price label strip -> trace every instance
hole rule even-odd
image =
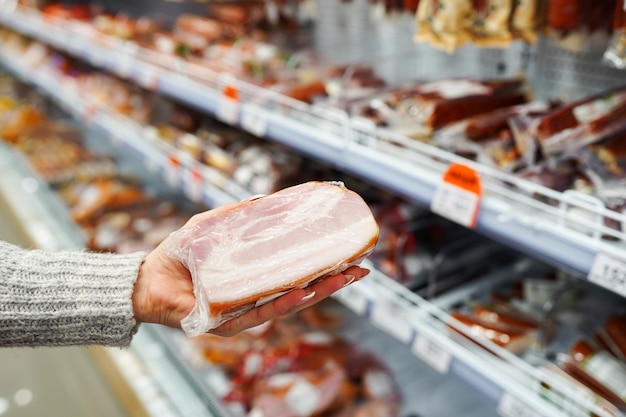
[[[204,177],[201,171],[196,167],[190,167],[187,172],[187,177],[185,182],[184,191],[187,196],[194,202],[199,202],[202,200],[204,188]]]
[[[239,120],[240,109],[240,105],[238,91],[232,85],[228,85],[223,89],[223,93],[218,103],[218,106],[216,114],[217,118],[222,121],[231,125],[237,124]]]
[[[429,337],[419,334],[416,338],[412,348],[413,353],[419,358],[425,362],[438,372],[444,375],[448,373],[451,365],[452,357],[449,352],[438,343]]]
[[[397,307],[379,302],[373,305],[370,318],[371,322],[387,332],[395,338],[403,343],[408,344],[412,341],[414,332],[412,327],[405,318],[404,313],[400,311]]]
[[[246,105],[243,110],[241,121],[242,128],[256,136],[262,138],[267,134],[268,126],[268,122],[267,117],[263,114],[258,106],[254,105]]]
[[[515,397],[508,393],[505,393],[501,398],[498,404],[497,410],[499,414],[503,417],[543,417],[538,413],[527,405],[526,403],[519,400]]]
[[[588,275],[588,280],[596,284],[604,287],[616,293],[626,297],[626,261],[619,260],[602,253],[598,253],[595,258]]]
[[[435,213],[454,221],[466,227],[471,228],[475,227],[477,217],[480,206],[482,191],[480,178],[475,170],[467,166],[455,163],[450,165],[444,174],[442,180],[437,189],[431,205],[431,210]]]
[[[174,187],[178,186],[180,179],[181,164],[180,159],[176,153],[173,153],[168,156],[166,165],[164,170],[164,174],[166,181],[170,186]]]

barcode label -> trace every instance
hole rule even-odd
[[[440,215],[456,222],[466,227],[473,227],[480,199],[478,195],[469,191],[463,189],[454,185],[443,182],[438,188],[431,204],[431,210]]]
[[[449,352],[437,342],[426,336],[422,335],[418,335],[415,341],[412,349],[415,355],[441,374],[447,374],[449,370],[452,358]]]
[[[626,297],[626,262],[614,258],[602,253],[598,253],[595,258],[588,276],[589,281],[609,289],[618,294]]]
[[[505,393],[501,398],[497,409],[498,413],[503,417],[543,417],[532,409],[525,403],[519,400],[515,397],[509,394],[510,393]]]
[[[262,113],[258,107],[254,105],[247,105],[244,109],[241,121],[242,128],[256,136],[260,137],[264,137],[266,135],[268,127],[268,122],[266,116],[262,114]]]

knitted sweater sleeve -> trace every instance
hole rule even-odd
[[[136,330],[131,297],[140,266],[145,256],[143,252],[127,255],[94,253],[78,251],[49,252],[38,250],[26,250],[0,241],[0,346],[42,346],[87,345],[128,346]]]

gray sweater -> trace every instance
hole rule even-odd
[[[128,346],[136,330],[131,298],[134,284],[145,253],[138,253],[126,255],[101,254],[77,251],[49,252],[38,250],[25,250],[0,241],[0,346],[40,346],[87,345]]]

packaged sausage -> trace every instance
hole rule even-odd
[[[514,0],[474,0],[474,13],[471,28],[472,41],[477,45],[487,47],[504,47],[509,46],[513,38],[511,31],[511,19],[513,12],[514,4]]]
[[[511,28],[513,34],[516,39],[520,39],[533,44],[537,42],[538,36],[542,33],[545,28],[546,20],[546,9],[548,4],[548,0],[517,0],[513,13],[511,21]]]
[[[357,103],[353,105],[352,112],[367,117],[382,121],[382,124],[415,138],[428,138],[439,128],[479,114],[486,113],[497,109],[525,103],[528,97],[524,80],[516,78],[496,80],[446,79],[423,83],[394,90],[366,100],[364,105]]]
[[[568,360],[566,357],[557,359],[558,364],[552,363],[541,364],[539,369],[546,374],[540,385],[540,392],[545,393],[541,398],[546,398],[554,402],[559,400],[564,402],[560,404],[557,402],[556,405],[567,410],[569,406],[573,409],[579,409],[579,405],[570,401],[569,397],[561,398],[559,394],[553,395],[555,380],[561,381],[561,384],[566,384],[569,389],[573,390],[575,398],[584,399],[606,415],[613,417],[618,417],[623,415],[621,411],[613,404],[566,371],[562,367]],[[596,417],[599,415],[592,410],[589,414],[590,417]]]
[[[534,331],[538,329],[539,325],[538,321],[511,307],[507,309],[497,305],[489,305],[477,304],[472,307],[473,309],[474,316],[481,320],[488,322]]]
[[[536,341],[536,334],[527,328],[523,327],[510,325],[500,322],[496,322],[489,320],[485,320],[469,314],[465,314],[458,312],[452,312],[451,317],[466,326],[470,334],[465,334],[462,330],[452,327],[455,332],[459,333],[471,339],[474,338],[480,340],[487,340],[513,353],[519,354],[533,345]]]
[[[585,0],[550,0],[549,5],[547,19],[549,29],[557,33],[559,37],[565,37],[583,29],[583,25],[585,8]]]
[[[571,153],[578,149],[598,141],[623,129],[626,124],[626,88],[621,87],[583,98],[553,111],[539,119],[533,129],[544,156],[551,156]]]
[[[372,250],[378,238],[378,226],[368,206],[359,195],[339,184],[318,182],[308,182],[281,190],[268,196],[208,211],[201,220],[194,222],[173,235],[168,248],[169,255],[181,261],[189,270],[193,279],[196,302],[195,308],[181,323],[183,330],[190,336],[202,334],[224,322],[293,289],[305,287],[317,279],[342,271],[350,266],[359,264]]]
[[[416,15],[417,23],[416,33],[413,39],[417,42],[425,42],[435,47],[450,53],[471,40],[471,35],[470,30],[474,13],[473,4],[472,0],[425,0],[420,2]]]
[[[626,315],[613,315],[605,323],[603,327],[599,332],[600,338],[606,346],[606,349],[612,353],[617,357],[623,360],[626,358]]]
[[[573,365],[566,366],[565,370],[570,372],[582,382],[619,407],[626,406],[626,363],[619,360],[606,351],[597,349],[589,342],[583,339],[580,339],[572,345],[570,352],[573,363]]]
[[[603,62],[618,69],[622,69],[626,68],[626,4],[620,1],[615,1],[613,20],[613,34],[609,45],[603,56]]]
[[[604,202],[610,208],[614,207],[620,210],[626,200],[626,125],[616,131],[603,137],[601,141],[581,149],[574,156],[582,172],[590,181],[593,186],[593,194]]]

